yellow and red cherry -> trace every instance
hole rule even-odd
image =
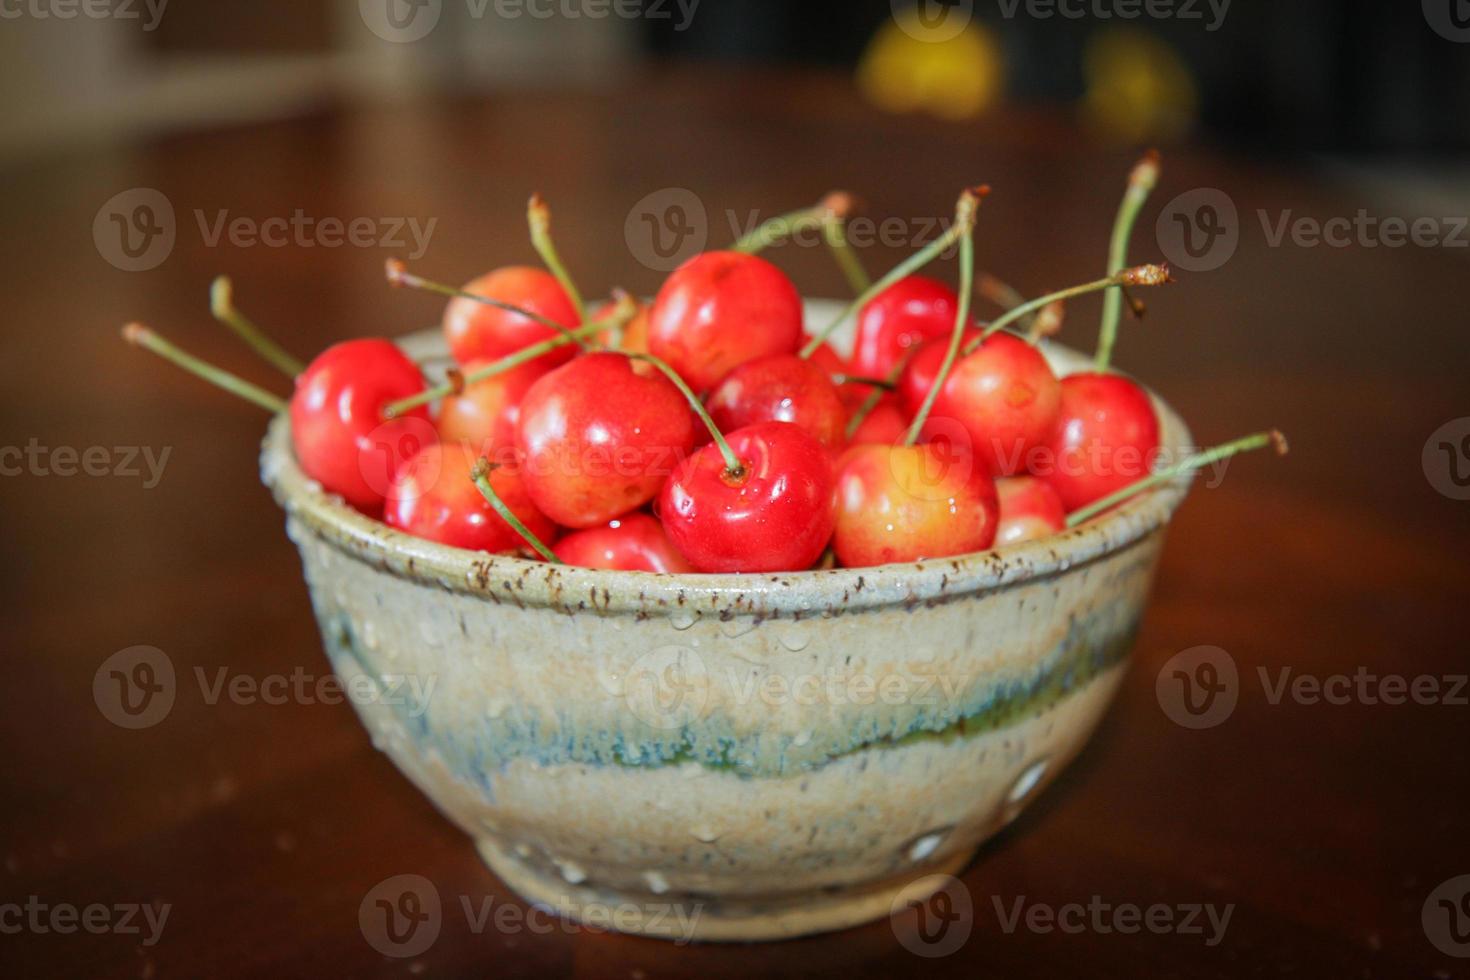
[[[715,425],[722,431],[731,431],[762,421],[782,421],[797,425],[830,449],[840,448],[845,442],[847,412],[841,397],[828,372],[811,359],[805,360],[793,354],[777,354],[754,359],[738,366],[723,379],[706,398],[705,405]]]
[[[436,424],[441,441],[462,443],[497,462],[507,462],[514,448],[522,401],[527,391],[549,369],[541,359],[535,359],[466,386],[461,393],[446,398],[441,404]],[[466,370],[474,370],[479,364],[466,365]]]
[[[384,522],[413,536],[468,550],[496,553],[527,553],[526,543],[521,534],[498,514],[476,488],[472,476],[480,457],[473,448],[460,444],[439,443],[428,446],[402,463],[386,498]],[[499,466],[490,473],[490,481],[500,499],[528,529],[541,539],[552,540],[557,530],[556,525],[532,504],[516,466]]]
[[[516,443],[528,492],[538,507],[559,524],[573,528],[596,527],[642,506],[654,497],[677,462],[686,455],[694,443],[694,420],[685,396],[665,376],[637,374],[629,357],[616,352],[586,354],[540,377],[522,398]]]
[[[656,511],[676,549],[700,572],[723,573],[794,571],[810,568],[825,550],[834,528],[833,472],[830,452],[804,429],[787,422],[766,421],[735,430],[697,451],[671,475],[659,497]]]
[[[1160,444],[1158,419],[1149,396],[1138,384],[1120,375],[1089,372],[1065,376],[1060,383],[1060,406],[1043,464],[1034,467],[1054,488],[1067,511],[1073,511],[1114,492],[1149,474]]]
[[[898,398],[894,395],[884,395],[871,410],[852,428],[848,441],[852,445],[867,443],[890,445],[902,442],[909,426],[909,417],[902,411]]]
[[[885,377],[915,347],[930,339],[948,337],[955,320],[959,300],[954,289],[942,282],[926,276],[910,275],[889,286],[862,308],[858,315],[854,351],[851,361],[852,373],[872,377]]]
[[[573,531],[561,538],[553,549],[556,556],[567,565],[598,569],[637,571],[671,574],[688,573],[694,570],[673,545],[660,522],[648,513],[635,512],[616,519],[603,526]]]
[[[514,353],[528,346],[557,336],[557,330],[520,313],[485,304],[464,296],[456,296],[447,303],[443,318],[443,329],[452,355],[461,365],[494,360]],[[467,283],[462,291],[515,306],[570,329],[580,325],[576,308],[564,289],[552,274],[533,267],[511,266],[497,269]],[[548,368],[566,362],[576,353],[572,346],[561,346],[543,355],[542,360]]]
[[[418,366],[392,342],[382,339],[358,339],[335,344],[318,355],[297,378],[290,409],[293,442],[299,463],[306,474],[359,509],[373,514],[380,510],[394,474],[404,460],[436,439],[426,409],[421,407],[387,422],[382,418],[385,404],[422,392],[426,386]]]
[[[695,256],[676,269],[663,284],[649,313],[648,351],[668,364],[697,392],[705,392],[740,364],[758,357],[795,352],[802,338],[802,301],[793,283],[775,266],[758,256],[732,251],[712,251]]]
[[[1066,528],[1067,514],[1060,498],[1047,482],[1035,476],[1012,476],[996,479],[996,487],[999,505],[999,523],[994,543],[997,547],[1041,539],[1060,532]]]
[[[999,514],[995,485],[983,467],[966,454],[947,445],[929,442],[909,446],[870,444],[856,445],[846,450],[837,480],[837,517],[833,545],[838,562],[844,567],[863,567],[944,557],[989,549],[996,536]]]

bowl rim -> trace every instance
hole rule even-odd
[[[520,607],[646,616],[682,608],[697,615],[780,617],[802,618],[832,612],[943,601],[1053,577],[1128,549],[1164,527],[1187,494],[1193,474],[1167,482],[1082,525],[1044,539],[964,555],[871,567],[742,574],[674,574],[590,569],[455,548],[403,533],[355,510],[336,495],[327,493],[300,469],[291,446],[289,412],[273,417],[261,446],[261,478],[288,515],[288,529],[301,526],[339,552],[400,578]],[[1175,453],[1194,448],[1188,427],[1168,404],[1147,388],[1161,423],[1161,445]],[[421,361],[443,358],[442,338],[432,329],[397,338],[399,345]],[[1044,341],[1043,352],[1060,374],[1086,369],[1092,359],[1060,345]],[[809,299],[809,311],[836,307],[827,301]]]

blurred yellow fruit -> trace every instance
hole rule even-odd
[[[1122,28],[1106,29],[1089,39],[1084,54],[1083,68],[1086,87],[1082,110],[1089,123],[1109,138],[1123,143],[1162,142],[1184,135],[1194,123],[1198,102],[1196,82],[1180,55],[1167,43],[1144,31]]]
[[[946,119],[959,120],[978,116],[995,103],[1003,88],[1004,65],[999,43],[990,31],[968,20],[968,14],[951,9],[936,21],[925,18],[917,5],[896,14],[872,39],[858,67],[858,83],[865,96],[879,107],[892,112],[926,111]]]

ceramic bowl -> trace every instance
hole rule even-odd
[[[409,537],[357,513],[310,481],[293,460],[287,418],[275,419],[263,444],[262,475],[288,516],[329,658],[349,688],[375,691],[354,704],[377,746],[473,840],[492,870],[529,902],[626,931],[686,940],[772,939],[837,929],[882,916],[916,879],[960,870],[987,838],[1015,817],[1083,747],[1120,683],[1171,515],[1187,491],[1187,478],[1159,488],[1078,529],[1038,542],[954,558],[872,568],[747,575],[660,575],[580,569],[464,551]],[[1167,448],[1192,444],[1181,420],[1157,399]],[[436,336],[417,335],[403,345],[421,360],[444,355]],[[1086,366],[1080,356],[1054,346],[1047,355],[1062,372]],[[835,307],[813,302],[808,319],[823,323]]]

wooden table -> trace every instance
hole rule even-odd
[[[588,287],[654,290],[660,277],[631,256],[622,231],[632,203],[661,188],[691,188],[709,213],[711,245],[727,239],[726,212],[789,210],[836,186],[860,192],[874,216],[944,216],[963,183],[993,183],[980,223],[979,260],[1029,294],[1095,276],[1131,150],[1098,144],[1061,117],[1015,112],[965,126],[874,114],[833,77],[771,74],[751,78],[666,70],[588,94],[541,94],[349,112],[66,153],[10,168],[1,186],[5,446],[38,447],[17,475],[1,480],[6,683],[0,687],[3,901],[56,908],[168,903],[162,935],[74,932],[0,934],[0,972],[7,976],[681,976],[889,975],[924,970],[936,976],[1452,976],[1466,969],[1427,938],[1420,911],[1440,883],[1470,871],[1465,704],[1371,704],[1358,692],[1339,705],[1271,697],[1284,668],[1296,675],[1464,675],[1470,510],[1433,489],[1420,460],[1430,433],[1469,412],[1464,250],[1271,245],[1256,214],[1417,216],[1297,164],[1175,147],[1139,235],[1138,258],[1155,257],[1154,219],[1174,196],[1199,186],[1226,190],[1240,211],[1240,247],[1225,265],[1149,295],[1149,319],[1125,330],[1119,361],[1173,401],[1205,443],[1275,424],[1293,436],[1292,457],[1239,460],[1219,488],[1198,491],[1177,519],[1124,691],[1081,760],[963,875],[976,911],[970,939],[952,956],[923,960],[901,947],[888,923],[771,946],[679,948],[655,941],[564,930],[473,933],[454,904],[434,947],[412,963],[380,956],[358,931],[358,903],[375,882],[406,871],[427,876],[444,896],[517,903],[456,830],[372,747],[349,707],[295,694],[279,705],[208,694],[222,676],[319,678],[327,671],[294,551],[254,466],[262,416],[123,346],[116,331],[126,319],[145,320],[203,355],[271,380],[207,315],[207,283],[227,270],[243,308],[305,355],[346,336],[400,332],[436,322],[438,301],[385,289],[381,262],[410,248],[209,243],[218,216],[438,219],[421,271],[452,281],[531,255],[523,233],[524,197],[539,188],[553,204],[564,257]],[[1224,937],[1085,929],[1075,934],[1001,925],[1021,897],[1026,905],[1231,906]],[[176,243],[164,264],[143,273],[115,269],[93,244],[93,217],[109,197],[135,186],[161,190],[176,213]],[[163,649],[178,672],[178,697],[165,720],[139,731],[114,726],[94,701],[93,677],[109,655],[137,644]],[[1226,649],[1239,668],[1238,707],[1221,725],[1194,731],[1172,724],[1156,697],[1156,676],[1173,655],[1200,644]],[[840,294],[843,282],[818,248],[773,252],[810,294]],[[109,476],[66,475],[66,452],[105,446]],[[125,475],[129,450],[170,451],[161,479]],[[1067,337],[1090,346],[1096,304],[1076,303]],[[876,270],[903,253],[878,246],[866,258]]]

